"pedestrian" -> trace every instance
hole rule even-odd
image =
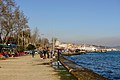
[[[49,49],[48,46],[46,50],[47,57],[48,59],[50,55],[49,54]]]
[[[41,60],[43,57],[43,50],[40,50],[39,53]]]
[[[43,59],[46,59],[46,54],[47,52],[45,48],[44,47],[43,54]]]
[[[50,53],[52,59],[53,57],[53,50],[50,50]]]
[[[33,50],[32,53],[31,52],[33,59],[35,54]]]

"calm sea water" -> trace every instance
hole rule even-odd
[[[79,65],[80,65],[86,68],[90,69],[99,74],[109,79],[110,80],[120,80],[120,51],[115,51],[117,52],[113,52],[99,53],[90,53],[79,55],[67,57],[69,59],[73,61]]]

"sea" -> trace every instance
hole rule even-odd
[[[94,71],[95,73],[99,73],[98,74],[103,76],[109,79],[110,80],[120,80],[120,51],[109,51],[111,52],[99,53],[88,53],[79,55],[71,56],[65,56],[66,58],[76,63],[81,66],[89,69]]]

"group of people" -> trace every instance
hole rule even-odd
[[[12,57],[16,57],[26,54],[24,52],[20,52],[16,50],[15,51],[9,50],[11,51],[3,51],[5,50],[1,51],[0,55],[1,53],[1,56],[4,56],[6,58]]]
[[[38,54],[39,54],[41,59],[52,58],[56,55],[53,54],[53,50],[49,50],[48,48],[45,48],[40,50],[39,49]],[[32,56],[34,59],[35,52],[32,52]]]

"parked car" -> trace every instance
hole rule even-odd
[[[29,51],[24,51],[26,55],[27,54],[32,54],[32,50],[27,50]]]

